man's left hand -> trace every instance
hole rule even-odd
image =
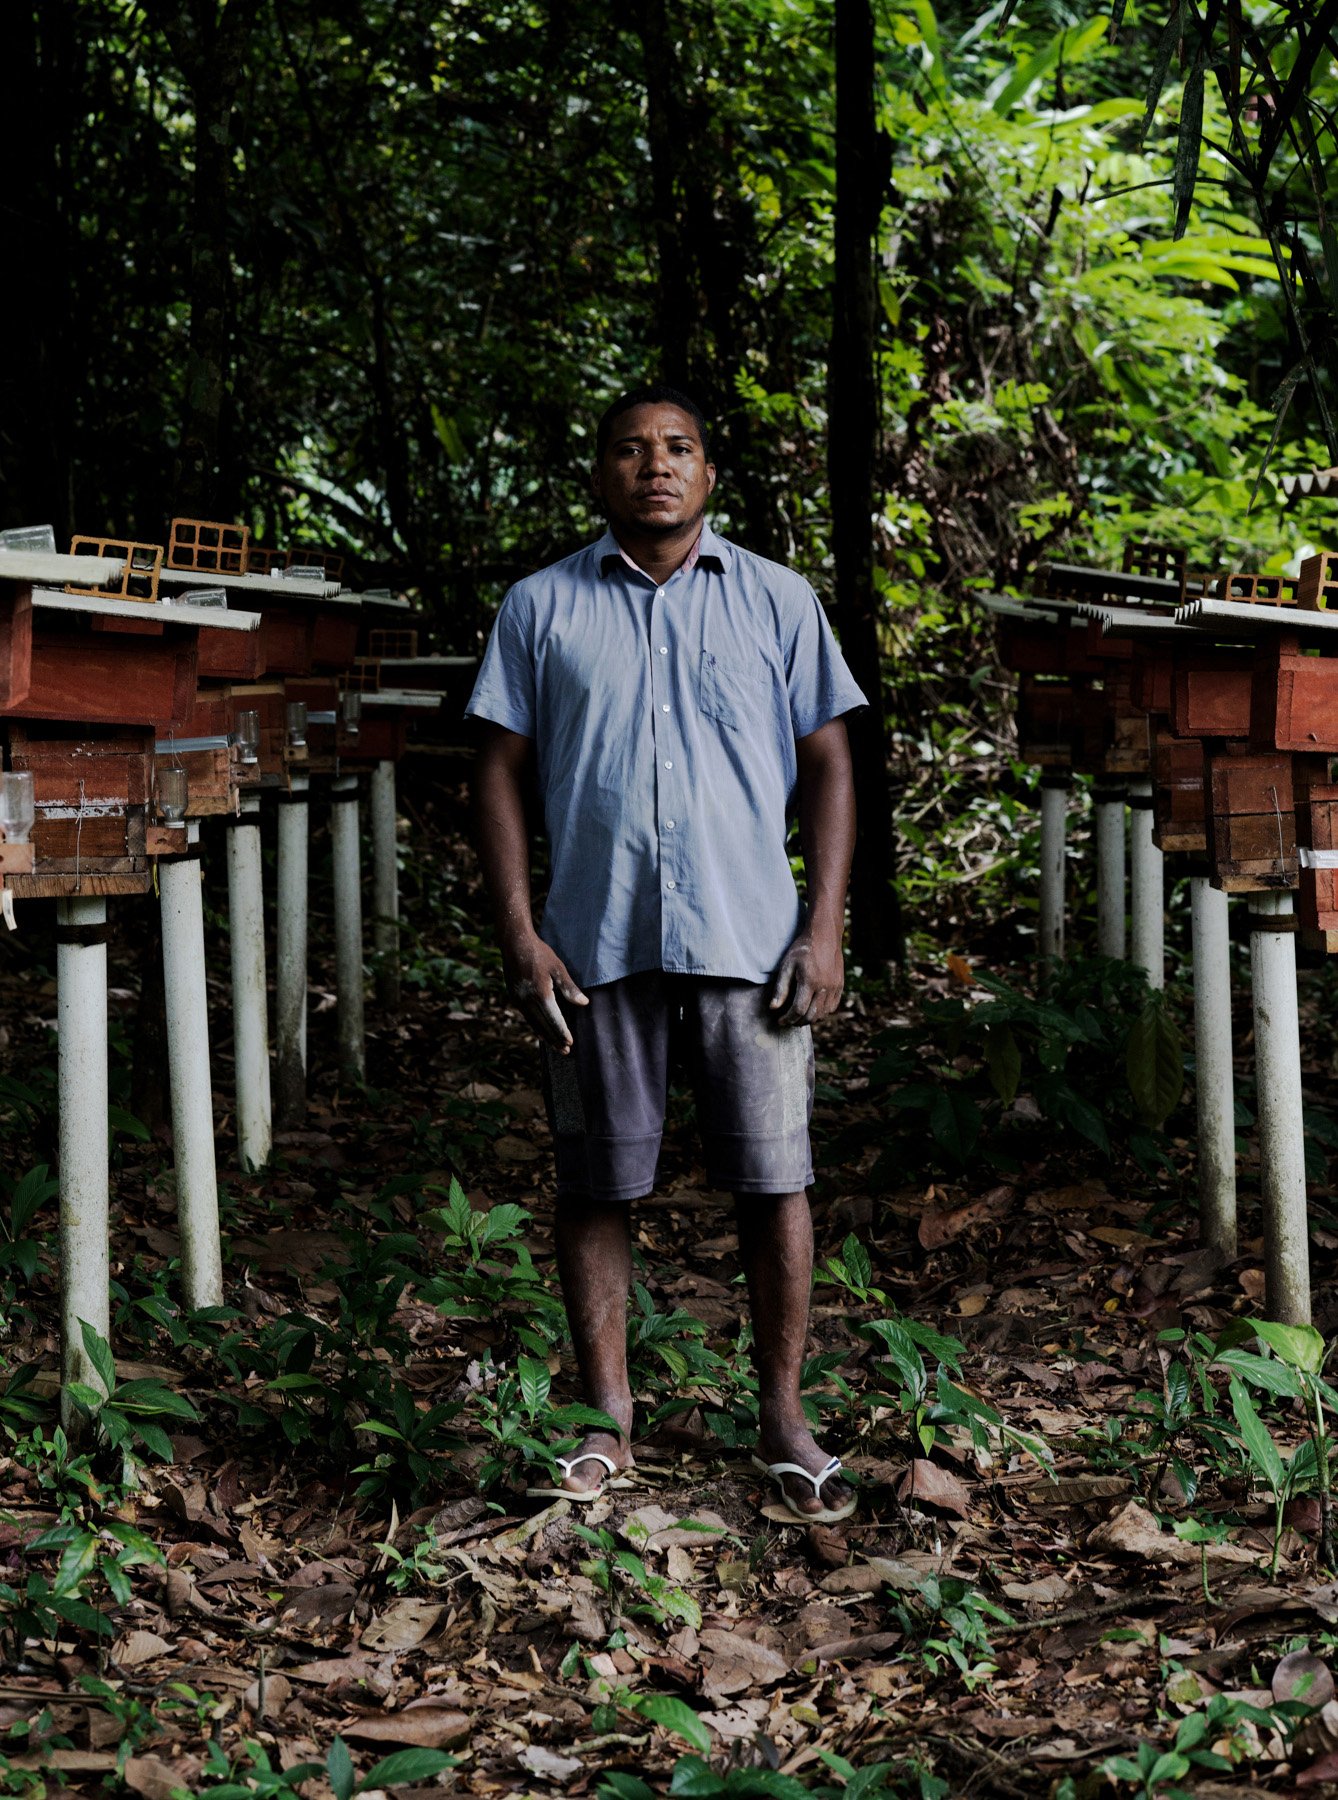
[[[838,936],[805,930],[799,934],[787,950],[778,968],[770,1008],[777,1015],[778,1023],[788,1026],[810,1025],[832,1014],[839,1006],[844,986],[844,962],[841,942]]]

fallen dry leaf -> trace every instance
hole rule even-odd
[[[898,1497],[906,1503],[917,1506],[929,1505],[964,1518],[969,1516],[970,1494],[966,1486],[956,1475],[925,1458],[915,1458],[903,1475],[897,1489]]]
[[[199,1759],[189,1757],[170,1762],[153,1755],[128,1757],[124,1770],[125,1785],[148,1800],[172,1800],[173,1794],[193,1792],[202,1767]]]
[[[154,1660],[173,1651],[173,1644],[153,1632],[142,1629],[134,1629],[115,1642],[111,1653],[112,1659],[120,1668],[128,1669]]]
[[[410,1649],[422,1642],[435,1628],[445,1611],[443,1604],[413,1596],[396,1599],[362,1633],[362,1646],[373,1650],[402,1651]]]
[[[397,1744],[430,1749],[446,1749],[464,1742],[469,1736],[472,1722],[469,1715],[429,1697],[409,1702],[400,1712],[363,1715],[342,1728],[342,1736],[360,1741]]]
[[[783,1679],[788,1672],[788,1662],[776,1651],[739,1633],[718,1628],[706,1628],[699,1635],[705,1668],[702,1690],[707,1698],[717,1698],[741,1692],[751,1687],[766,1686]]]
[[[1316,1708],[1324,1708],[1335,1696],[1334,1678],[1326,1663],[1310,1652],[1294,1652],[1282,1657],[1274,1671],[1271,1683],[1272,1698],[1278,1702],[1295,1700]]]
[[[540,1745],[528,1745],[518,1753],[517,1762],[531,1773],[539,1777],[564,1783],[569,1781],[585,1767],[579,1758],[562,1755]]]
[[[1088,1539],[1088,1549],[1117,1551],[1153,1562],[1172,1563],[1183,1565],[1200,1563],[1200,1546],[1188,1543],[1159,1527],[1155,1518],[1136,1501],[1129,1501],[1118,1513],[1092,1531]],[[1253,1565],[1258,1559],[1255,1553],[1243,1547],[1224,1543],[1205,1546],[1209,1560]]]
[[[954,1208],[938,1207],[928,1209],[922,1214],[918,1230],[918,1241],[924,1249],[937,1249],[978,1225],[1004,1217],[1012,1207],[1016,1192],[1011,1185],[1000,1185],[968,1204]]]

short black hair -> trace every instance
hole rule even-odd
[[[595,453],[597,462],[601,460],[612,436],[612,428],[619,418],[634,408],[644,405],[672,405],[687,414],[696,425],[704,453],[709,462],[711,455],[710,429],[703,413],[691,396],[674,386],[663,383],[651,383],[628,390],[616,398],[605,410],[598,422]]]

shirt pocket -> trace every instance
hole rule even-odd
[[[765,717],[771,682],[770,671],[762,664],[755,666],[720,659],[712,653],[704,652],[702,657],[699,694],[700,708],[704,714],[735,730],[743,730],[755,725]]]

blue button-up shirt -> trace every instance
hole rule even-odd
[[[503,600],[466,713],[533,739],[553,866],[542,934],[583,987],[652,969],[766,981],[800,926],[800,905],[786,849],[787,821],[797,786],[795,741],[864,703],[811,587],[798,574],[727,542],[706,525],[695,564],[660,585],[626,561],[612,535],[516,584]]]

